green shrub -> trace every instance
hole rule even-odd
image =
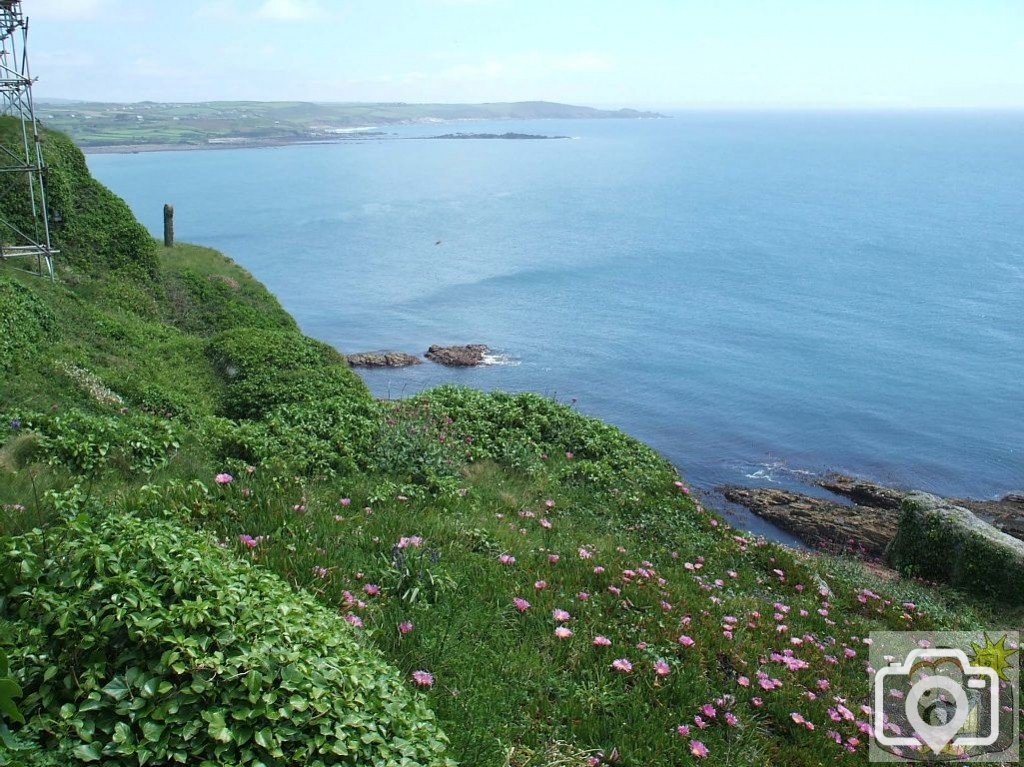
[[[361,644],[343,619],[265,571],[239,559],[204,536],[165,520],[109,515],[96,522],[83,515],[71,523],[3,542],[0,564],[0,616],[20,625],[11,653],[16,677],[26,693],[21,706],[28,722],[18,735],[75,764],[97,762],[111,766],[180,763],[202,765],[321,765],[443,765],[446,742],[428,709],[375,653]],[[11,642],[7,631],[0,645]]]
[[[511,394],[501,392],[487,393],[459,387],[444,386],[426,393],[424,400],[438,418],[450,419],[452,432],[460,436],[475,459],[487,458],[512,467],[528,470],[545,456],[556,457],[570,452],[573,458],[562,465],[563,479],[594,483],[602,487],[632,487],[647,490],[663,488],[671,483],[674,473],[670,465],[652,449],[614,427],[599,420],[582,415],[569,407],[533,393]]]
[[[886,551],[886,557],[891,564],[906,573],[930,580],[947,582],[972,593],[1024,605],[1024,544],[981,521],[968,510],[957,507],[928,494],[916,493],[905,498],[896,535]]]
[[[77,410],[69,410],[63,413],[21,414],[16,416],[22,431],[37,435],[34,452],[52,465],[62,465],[79,474],[94,475],[116,468],[125,474],[148,473],[165,465],[180,445],[176,427],[169,421],[145,414],[100,415]],[[3,423],[13,419],[5,417]]]
[[[183,268],[180,272],[169,275],[167,293],[174,323],[188,332],[200,335],[208,335],[239,327],[298,331],[294,321],[263,287],[249,280],[241,282],[228,275],[218,274],[206,274]]]
[[[29,288],[17,282],[0,277],[0,372],[15,370],[26,356],[32,356],[38,352],[39,345],[50,338],[55,327],[54,318],[49,310]]]

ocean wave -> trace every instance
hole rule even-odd
[[[496,352],[489,352],[484,354],[482,363],[483,365],[506,366],[517,366],[521,364],[520,360],[508,354]]]
[[[758,464],[756,469],[743,475],[747,478],[765,481],[778,484],[780,480],[776,478],[780,475],[788,477],[813,477],[818,476],[818,473],[807,470],[791,468],[782,462],[777,461]]]

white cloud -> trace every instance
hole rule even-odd
[[[194,17],[205,20],[235,23],[254,20],[275,21],[306,21],[324,18],[329,15],[324,6],[317,0],[265,0],[258,4],[252,3],[246,4],[233,0],[206,0],[194,11]]]
[[[110,5],[106,0],[34,0],[23,5],[24,15],[34,18],[60,21],[83,20],[95,18]]]
[[[325,13],[319,3],[314,0],[265,0],[256,12],[256,17],[262,19],[288,21],[305,21],[322,17]]]

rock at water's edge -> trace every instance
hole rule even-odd
[[[858,505],[848,506],[819,498],[779,489],[727,486],[720,489],[727,500],[745,506],[756,514],[799,538],[810,546],[844,547],[859,547],[872,556],[880,557],[897,530],[898,514],[893,511]]]
[[[373,351],[347,355],[347,360],[350,366],[357,367],[402,367],[422,364],[422,360],[416,356],[402,352],[392,351]]]
[[[464,367],[475,366],[483,364],[485,356],[489,349],[486,345],[478,344],[456,346],[447,346],[432,345],[425,354],[426,358],[438,364],[454,367]]]

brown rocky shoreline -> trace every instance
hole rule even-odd
[[[859,551],[870,557],[881,557],[890,541],[895,537],[903,501],[911,492],[840,474],[831,474],[811,481],[812,485],[833,495],[803,493],[785,489],[766,487],[724,486],[718,489],[727,500],[742,506],[813,547]],[[1024,540],[1024,494],[1011,494],[997,500],[945,499],[950,503],[967,509],[997,529],[1020,540]]]
[[[449,367],[471,367],[486,364],[486,356],[490,351],[488,346],[481,344],[468,344],[451,346],[431,345],[424,355],[426,359],[437,364]],[[422,364],[423,360],[418,356],[398,351],[383,350],[349,354],[346,358],[349,364],[354,367],[381,368],[396,368]]]

